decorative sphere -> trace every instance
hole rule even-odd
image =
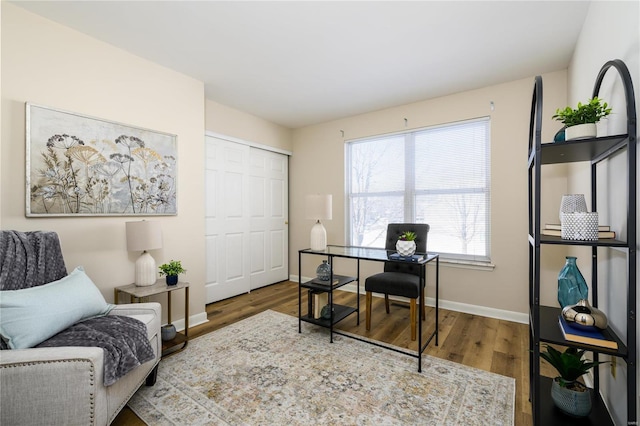
[[[330,279],[331,271],[331,267],[327,262],[325,259],[322,264],[318,266],[316,272],[318,280],[327,281]]]
[[[606,329],[608,324],[606,315],[601,311],[591,306],[587,300],[581,299],[574,305],[566,306],[562,311],[563,318],[564,318],[570,326],[594,327],[601,329]]]

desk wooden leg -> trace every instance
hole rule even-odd
[[[417,321],[417,312],[416,305],[417,299],[410,299],[410,311],[411,333],[411,340],[414,341],[416,340],[417,332],[416,333]]]
[[[370,292],[366,292],[366,330],[369,331],[371,327],[371,319],[372,299],[372,293]]]

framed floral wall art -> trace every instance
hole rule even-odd
[[[89,216],[176,215],[177,162],[176,135],[159,132],[26,103],[26,213],[28,217],[47,216]]]

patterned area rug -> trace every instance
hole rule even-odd
[[[303,322],[303,332],[299,335],[297,318],[271,311],[267,311],[191,341],[185,350],[161,361],[156,386],[142,387],[129,402],[130,408],[149,425],[408,425],[512,425],[514,416],[515,379],[423,355],[423,373],[417,373],[417,359],[343,336],[335,336],[333,344],[329,343],[328,330]]]

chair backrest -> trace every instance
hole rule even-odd
[[[427,253],[427,238],[430,227],[428,224],[404,223],[389,223],[387,229],[386,241],[385,246],[386,250],[396,251],[396,243],[399,237],[405,232],[410,231],[416,233],[416,253]],[[398,272],[407,273],[415,275],[420,275],[420,267],[409,262],[386,262],[384,268],[384,272]]]
[[[15,290],[39,286],[65,277],[67,273],[58,236],[55,232],[40,231],[26,232],[4,230],[0,232],[0,290]]]

